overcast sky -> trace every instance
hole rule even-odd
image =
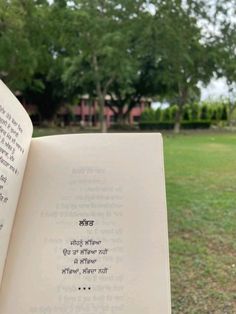
[[[201,89],[201,100],[208,100],[206,99],[217,100],[223,98],[227,98],[228,96],[228,91],[226,81],[223,77],[222,79],[215,80],[217,79],[212,79],[212,80],[208,86],[204,88],[203,86]]]

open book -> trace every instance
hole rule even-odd
[[[170,294],[167,221],[163,161],[162,140],[160,134],[107,134],[67,135],[54,136],[32,139],[32,125],[26,111],[1,81],[0,86],[0,284],[0,314],[170,314]]]

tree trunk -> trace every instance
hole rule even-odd
[[[174,133],[176,134],[180,133],[180,122],[175,122],[174,127]]]
[[[106,89],[102,89],[101,84],[101,82],[99,78],[99,69],[96,55],[94,55],[93,58],[93,63],[94,69],[96,76],[96,90],[98,98],[99,104],[99,115],[100,129],[102,133],[106,133],[107,131],[107,126],[105,118],[104,120],[105,107],[105,103]]]
[[[118,108],[117,119],[117,123],[120,125],[124,125],[125,122],[124,119],[123,106],[119,106]]]
[[[181,125],[181,121],[182,115],[180,111],[180,106],[176,112],[175,119],[174,129],[174,133],[177,134],[180,132]]]
[[[107,131],[107,127],[106,120],[104,116],[105,110],[105,100],[103,95],[99,95],[99,115],[100,129],[102,133],[106,133]]]
[[[230,103],[229,107],[228,118],[228,124],[231,129],[233,126],[232,116],[234,111],[236,107],[236,104],[234,104]]]
[[[183,104],[184,104],[183,100],[181,100],[178,105],[178,110],[176,111],[175,118],[174,129],[174,133],[177,134],[179,133],[181,128],[181,124],[183,113]]]
[[[89,120],[88,118],[89,122],[88,120],[89,127],[92,127],[92,111],[93,99],[89,97],[88,103],[89,107]]]
[[[179,87],[179,99],[178,110],[176,112],[175,118],[174,133],[177,134],[179,133],[181,128],[181,124],[183,113],[183,107],[186,103],[188,98],[188,91],[187,87],[183,88]]]

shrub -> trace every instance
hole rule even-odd
[[[223,104],[222,112],[221,119],[221,120],[226,121],[228,118],[228,112],[226,104]]]
[[[114,124],[110,126],[109,129],[111,131],[115,131],[120,132],[118,131],[123,132],[121,131],[128,132],[137,130],[138,127],[134,125],[130,126],[132,125],[122,124]]]
[[[198,120],[199,118],[200,108],[198,104],[196,103],[194,103],[191,108],[191,120]]]
[[[168,122],[141,122],[139,125],[140,129],[143,130],[172,130],[174,127],[174,123],[172,122],[166,121]]]
[[[172,120],[171,117],[172,119],[171,115],[171,111],[170,107],[167,107],[167,108],[163,110],[163,118],[162,116],[163,121],[171,121]]]
[[[161,108],[157,108],[155,112],[155,121],[157,121],[157,122],[162,120],[162,109]]]
[[[155,122],[153,121],[156,121],[155,112],[153,109],[149,108],[147,109],[145,109],[141,116],[141,122],[151,121]]]
[[[172,130],[174,127],[174,122],[164,121],[166,122],[141,122],[139,125],[140,129],[143,130]],[[195,129],[206,129],[210,128],[211,124],[211,121],[207,120],[201,121],[203,120],[197,120],[195,121],[183,121],[181,124],[181,128],[186,130]]]
[[[201,108],[200,119],[203,120],[208,120],[210,118],[209,113],[208,106],[204,104]]]
[[[191,120],[191,110],[189,105],[185,105],[184,107],[183,114],[183,120],[187,120],[187,121]]]
[[[176,116],[176,114],[178,110],[178,106],[177,105],[173,105],[170,107],[171,115],[171,121],[174,121]]]
[[[181,124],[181,128],[184,129],[209,129],[211,125],[211,121],[209,120],[197,120],[195,121],[183,121]]]

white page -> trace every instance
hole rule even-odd
[[[4,266],[8,247],[11,231],[22,182],[27,156],[32,134],[32,124],[28,115],[22,106],[15,97],[4,84],[0,80],[0,284]]]
[[[23,188],[15,223],[0,296],[0,314],[50,314],[74,314],[170,314],[170,297],[166,209],[161,135],[154,134],[119,134],[95,135],[84,135],[57,136],[32,140]],[[85,218],[91,225],[85,225]]]

